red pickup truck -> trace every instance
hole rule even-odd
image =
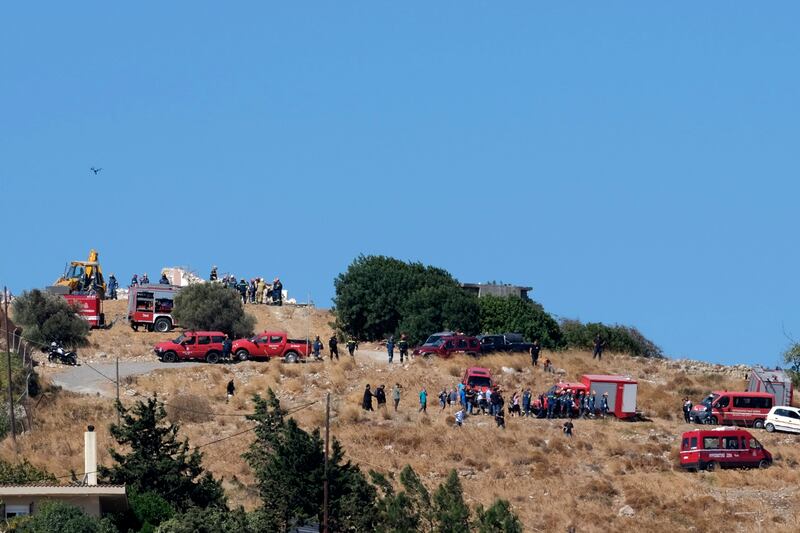
[[[281,358],[288,363],[300,362],[298,360],[307,358],[310,352],[310,342],[304,339],[300,340],[286,338],[287,334],[283,332],[264,331],[248,339],[238,339],[233,342],[231,351],[232,355],[236,360],[243,361],[250,359],[257,360],[269,360],[273,358]]]
[[[219,362],[223,349],[222,344],[225,338],[225,333],[216,331],[187,331],[174,340],[159,343],[153,348],[156,355],[162,362],[174,362],[192,359],[203,360],[213,364]]]

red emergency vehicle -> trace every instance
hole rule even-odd
[[[168,332],[178,325],[173,318],[172,313],[174,306],[174,298],[182,287],[162,284],[145,284],[147,285],[132,286],[129,291],[128,302],[128,320],[133,330],[137,331],[140,326],[144,327],[149,331]]]
[[[599,375],[590,374],[582,376],[581,381],[586,387],[586,392],[590,394],[595,391],[598,404],[604,393],[608,393],[608,402],[609,412],[618,418],[630,418],[636,416],[636,407],[638,387],[637,381],[627,376],[615,375]]]
[[[772,455],[748,431],[734,427],[719,427],[709,430],[696,430],[684,432],[681,439],[680,460],[680,466],[690,471],[703,470],[713,470],[719,467],[768,467],[773,461]]]
[[[238,339],[233,341],[231,352],[236,360],[243,361],[250,359],[257,360],[269,360],[273,358],[281,358],[288,363],[293,363],[308,357],[310,350],[310,342],[305,339],[288,339],[286,332],[273,332],[265,331],[248,339]]]
[[[89,323],[90,327],[95,328],[101,328],[105,327],[105,318],[102,309],[102,301],[99,295],[71,294],[63,294],[62,297],[70,304],[77,309],[79,316]]]
[[[479,390],[484,392],[492,387],[492,380],[490,371],[488,369],[480,367],[469,367],[465,372],[462,381],[465,387]]]
[[[225,333],[217,331],[191,331],[184,333],[174,340],[162,342],[155,345],[154,352],[160,361],[170,363],[182,360],[204,360],[210,363],[214,364],[220,361],[223,351],[223,343],[225,339]]]
[[[761,392],[742,392],[714,391],[704,401],[693,408],[690,414],[691,419],[696,422],[715,425],[720,424],[731,424],[763,428],[766,417],[770,410],[775,404],[774,394]]]

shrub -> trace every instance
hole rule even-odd
[[[111,533],[117,530],[108,519],[99,519],[85,515],[78,507],[60,502],[44,502],[33,515],[23,521],[16,527],[16,531],[22,533],[57,532],[55,531],[90,533]]]
[[[66,346],[73,347],[84,346],[88,344],[89,324],[78,316],[75,309],[63,298],[35,289],[24,293],[14,301],[13,308],[14,320],[24,329],[24,338],[41,345],[48,345],[52,342],[59,342]]]
[[[177,322],[187,329],[221,331],[235,338],[246,337],[252,335],[255,324],[255,318],[250,315],[246,314],[238,292],[217,283],[199,283],[184,288],[175,296],[175,306],[173,314]]]
[[[606,349],[612,352],[623,353],[635,356],[662,358],[663,354],[661,348],[648,339],[635,328],[621,325],[607,325],[599,323],[590,323],[584,324],[577,320],[563,319],[560,324],[564,342],[568,348],[583,349],[592,349],[595,336],[599,334],[607,342]]]
[[[482,332],[499,334],[510,332],[521,333],[530,341],[538,339],[542,347],[552,349],[561,347],[563,343],[561,331],[555,319],[545,311],[539,303],[514,296],[506,297],[501,297],[489,295],[479,299],[480,311],[480,324]]]
[[[50,473],[34,466],[25,459],[16,465],[0,459],[0,484],[22,484],[40,482],[56,482],[56,478]]]
[[[337,317],[337,328],[358,339],[377,340],[404,332],[408,334],[410,342],[419,342],[432,332],[447,328],[458,329],[468,333],[477,333],[479,326],[479,309],[476,297],[466,294],[455,279],[445,270],[416,263],[407,263],[390,257],[362,255],[355,259],[345,272],[339,275],[335,281],[334,309]]]

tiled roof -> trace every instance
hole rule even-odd
[[[62,484],[47,482],[34,482],[36,483],[12,484],[0,484],[0,488],[9,488],[13,487],[18,488],[29,488],[33,487],[40,488],[124,488],[125,484],[101,484],[91,485],[81,482]]]

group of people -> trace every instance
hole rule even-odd
[[[330,360],[339,359],[339,353],[338,348],[339,342],[337,336],[334,334],[328,339],[329,355]],[[316,336],[312,344],[312,355],[317,359],[321,359],[322,357],[321,353],[324,348],[323,342],[321,341],[319,336]],[[351,337],[347,340],[346,345],[348,352],[351,357],[354,357],[355,352],[358,348],[358,341]]]
[[[138,274],[133,274],[132,278],[130,282],[130,287],[151,284],[147,273],[143,273],[140,277]],[[166,274],[166,272],[162,272],[161,276],[158,283],[162,285],[170,285],[170,282]],[[114,278],[115,289],[116,291],[116,279],[112,273],[109,279]]]
[[[372,399],[375,398],[379,409],[385,409],[387,401],[385,385],[381,384],[374,391],[371,389],[371,385],[367,384],[363,395],[362,404],[362,409],[366,411],[374,411],[372,403]],[[392,396],[394,411],[397,411],[401,397],[401,392],[402,388],[400,384],[396,383],[392,390]]]
[[[388,359],[389,364],[393,362],[395,346],[398,348],[401,363],[403,363],[405,359],[409,359],[409,355],[408,351],[409,347],[409,343],[405,334],[401,334],[400,340],[395,344],[394,336],[390,336],[387,341],[386,344]]]
[[[271,284],[267,283],[263,277],[251,278],[249,282],[242,278],[237,282],[235,275],[226,275],[219,279],[217,277],[216,267],[213,267],[209,281],[221,283],[238,292],[243,304],[259,304],[276,305],[281,306],[283,302],[283,288],[282,283],[277,276]]]

